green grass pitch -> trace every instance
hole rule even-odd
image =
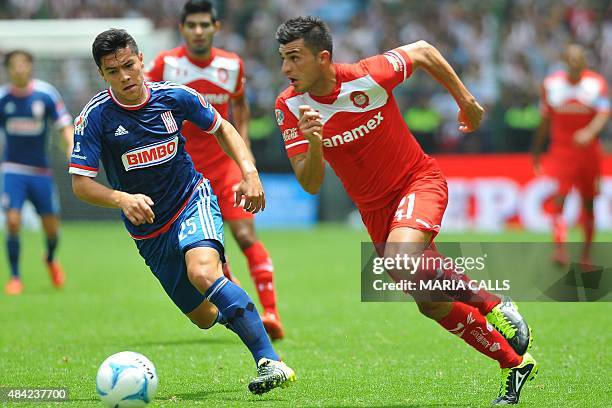
[[[67,407],[100,406],[95,390],[96,367],[111,353],[127,350],[143,353],[156,364],[160,381],[154,406],[385,406],[450,406],[469,407],[488,406],[498,392],[498,366],[418,314],[414,303],[360,303],[360,241],[368,239],[364,232],[333,224],[306,231],[261,231],[260,236],[273,255],[281,313],[288,337],[275,345],[280,354],[296,371],[299,379],[292,387],[253,397],[245,387],[255,371],[250,355],[234,334],[219,326],[207,332],[197,329],[173,306],[139,256],[134,245],[120,224],[94,223],[65,223],[59,256],[68,274],[68,285],[61,293],[52,289],[42,264],[43,236],[28,231],[22,235],[22,265],[25,293],[19,297],[0,296],[0,386],[25,387],[69,387],[71,402],[45,405]],[[540,363],[540,375],[525,387],[521,400],[523,406],[580,407],[612,406],[609,375],[612,371],[610,317],[612,310],[610,303],[584,304],[522,303],[521,310],[536,332],[532,353]],[[502,235],[444,235],[440,239],[473,241],[494,239],[500,241],[547,240],[549,236],[507,232]],[[228,248],[233,269],[251,295],[255,295],[243,258],[230,238]],[[4,249],[0,251],[1,284],[8,275]],[[612,243],[612,235],[599,235],[599,239]]]

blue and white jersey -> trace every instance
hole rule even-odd
[[[60,95],[52,85],[39,80],[32,80],[26,92],[22,93],[18,91],[9,84],[0,88],[0,131],[5,137],[3,160],[3,168],[5,172],[26,173],[36,173],[46,170],[49,166],[49,131],[50,125],[54,124],[60,129],[70,124],[72,119],[67,111]]]
[[[145,194],[154,201],[155,223],[135,226],[121,213],[127,229],[135,239],[144,239],[156,236],[169,229],[188,201],[198,184],[202,182],[202,175],[195,171],[191,158],[184,149],[185,139],[180,132],[184,120],[189,120],[209,133],[215,132],[223,120],[215,109],[196,91],[185,86],[167,82],[145,83],[147,100],[138,106],[126,106],[117,101],[110,89],[97,93],[83,109],[75,121],[74,149],[71,158],[69,173],[95,178],[98,173],[100,159],[103,163],[109,183],[114,189],[133,194]]]

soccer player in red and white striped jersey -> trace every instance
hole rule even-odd
[[[594,218],[593,203],[598,190],[602,151],[599,135],[607,123],[610,112],[610,102],[608,98],[608,85],[605,78],[593,71],[587,69],[587,61],[583,47],[572,43],[565,51],[567,71],[558,71],[545,78],[541,92],[541,106],[542,120],[533,144],[534,165],[536,173],[540,173],[540,153],[545,140],[549,134],[551,138],[549,152],[550,163],[545,171],[558,181],[558,189],[553,201],[553,238],[557,245],[553,258],[558,262],[564,264],[570,261],[564,245],[567,233],[562,214],[565,198],[573,186],[578,190],[582,201],[582,224],[585,239],[581,262],[590,266],[590,249],[594,233]]]
[[[316,194],[323,181],[325,160],[333,168],[357,206],[373,243],[385,257],[410,256],[441,257],[432,241],[439,231],[448,196],[447,184],[435,160],[424,153],[403,120],[392,92],[395,87],[410,77],[415,69],[422,69],[447,88],[457,102],[459,109],[458,122],[461,131],[468,132],[478,128],[483,115],[483,109],[465,87],[448,63],[434,47],[423,41],[403,46],[353,64],[339,64],[332,61],[332,39],[328,28],[320,19],[313,17],[298,17],[284,22],[278,29],[276,35],[282,60],[282,72],[290,79],[290,85],[276,100],[276,117],[284,138],[286,151],[298,180],[306,191]],[[517,403],[523,384],[537,372],[536,362],[527,351],[530,337],[529,328],[512,303],[485,291],[460,290],[445,294],[445,302],[426,300],[411,292],[423,314],[436,321],[446,330],[458,336],[481,353],[499,362],[504,378],[500,393],[495,402],[500,404]],[[447,279],[468,279],[452,270],[421,269],[416,272],[419,279],[436,280],[440,273]],[[397,271],[388,271],[396,279]],[[398,253],[409,247],[413,251]]]

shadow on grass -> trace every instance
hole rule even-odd
[[[127,346],[132,347],[162,346],[182,346],[202,344],[235,344],[237,340],[229,338],[221,338],[209,336],[201,336],[201,337],[186,339],[180,339],[164,340],[152,341],[136,342],[128,344]]]
[[[287,400],[282,398],[270,398],[270,396],[266,396],[259,398],[254,396],[246,400],[245,401],[244,394],[245,390],[241,389],[230,389],[226,388],[226,389],[203,390],[189,393],[179,393],[168,396],[161,396],[156,398],[156,400],[163,401],[177,401],[175,402],[185,401],[206,400],[212,398],[213,396],[226,394],[222,396],[223,401],[231,401],[247,403],[254,403],[287,402]]]

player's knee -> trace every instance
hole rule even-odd
[[[203,293],[211,286],[222,273],[217,270],[221,267],[217,259],[198,258],[189,262],[187,266],[187,274],[190,282]]]
[[[441,319],[447,314],[448,304],[444,302],[427,302],[419,302],[417,303],[420,313],[432,319],[437,320]]]

